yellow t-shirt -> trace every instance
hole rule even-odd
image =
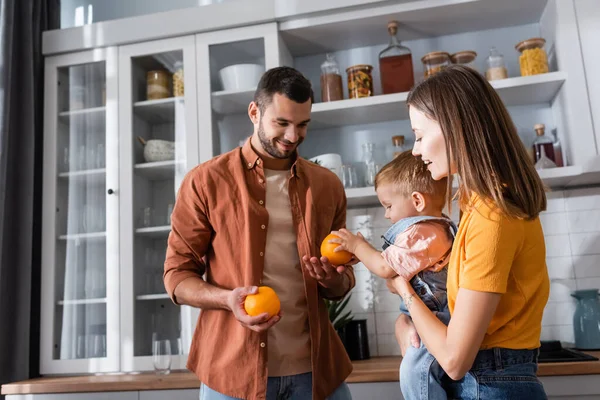
[[[544,236],[539,218],[529,221],[505,216],[496,211],[476,196],[471,201],[472,206],[464,212],[453,247],[449,265],[447,286],[449,307],[453,313],[459,287],[476,291],[498,293],[502,295],[498,306],[485,335],[481,348],[500,347],[514,349],[534,349],[540,346],[541,323],[543,312],[549,296],[549,279],[545,258],[546,254]]]

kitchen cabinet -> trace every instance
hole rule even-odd
[[[173,356],[172,369],[183,369],[199,310],[173,305],[162,288],[161,273],[170,226],[169,213],[183,175],[197,164],[235,148],[253,132],[247,113],[258,79],[243,78],[234,89],[224,86],[219,71],[232,65],[252,64],[263,70],[285,65],[297,68],[312,81],[316,97],[308,134],[299,152],[307,158],[326,153],[340,153],[345,163],[360,166],[363,142],[374,142],[379,165],[391,158],[391,137],[402,133],[409,147],[414,139],[406,110],[407,93],[382,94],[377,55],[388,44],[387,21],[396,20],[400,22],[399,37],[412,52],[415,80],[424,79],[420,59],[426,52],[472,50],[478,53],[474,66],[483,74],[489,49],[494,46],[504,55],[510,78],[490,82],[510,111],[524,145],[530,146],[534,136],[533,124],[545,123],[547,132],[555,131],[563,145],[568,166],[539,171],[545,183],[552,188],[600,184],[600,161],[593,121],[597,113],[594,80],[587,66],[596,64],[589,50],[591,26],[598,18],[586,0],[543,0],[490,2],[483,0],[372,2],[360,5],[355,0],[340,0],[324,7],[311,0],[295,10],[278,1],[258,1],[252,11],[244,1],[204,7],[203,21],[210,16],[222,18],[231,7],[248,11],[247,19],[212,21],[207,27],[193,24],[183,10],[163,13],[182,19],[145,26],[161,16],[151,15],[44,34],[46,58],[44,180],[41,369],[42,374],[152,371],[152,340],[170,339]],[[373,64],[374,96],[348,100],[346,74],[342,71],[345,100],[320,102],[320,65],[331,52],[343,69],[356,64]],[[526,38],[544,36],[550,63],[550,73],[520,77],[516,44]],[[147,73],[159,70],[167,75],[168,96],[148,99]],[[346,189],[349,207],[378,204],[373,187],[362,187]],[[163,160],[145,154],[145,147],[162,139],[172,143],[172,155]],[[104,27],[115,28],[97,42],[84,41],[85,36]],[[183,94],[173,96],[173,75],[183,69]]]

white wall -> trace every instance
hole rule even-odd
[[[540,215],[546,240],[547,254],[547,264],[551,280],[550,296],[543,318],[542,340],[559,340],[572,346],[574,339],[572,321],[576,301],[569,295],[573,290],[595,288],[600,288],[600,187],[591,188],[552,192],[548,194],[548,210]],[[400,297],[389,293],[383,280],[373,276],[361,263],[355,268],[357,281],[350,305],[356,318],[365,318],[369,321],[368,328],[371,356],[399,355],[399,349],[393,334],[394,322],[399,314]],[[373,245],[380,248],[382,235],[391,224],[385,219],[381,207],[348,210],[347,227],[354,232],[360,231],[369,238]],[[456,220],[458,210],[454,207],[452,218]]]

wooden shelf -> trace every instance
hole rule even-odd
[[[240,91],[225,91],[213,92],[211,96],[212,100],[212,109],[217,113],[223,115],[229,115],[233,114],[246,113],[250,102],[253,101],[255,89]]]
[[[136,229],[136,235],[141,236],[153,238],[166,238],[171,230],[171,226],[169,224],[164,226],[160,226],[141,228]]]
[[[310,129],[318,129],[367,124],[388,121],[408,119],[408,110],[406,103],[408,92],[399,93],[321,103],[317,103],[312,107]],[[530,104],[551,103],[566,79],[566,74],[558,71],[549,73],[531,76],[508,78],[503,80],[493,81],[491,83],[507,106],[514,106]]]
[[[155,300],[161,300],[170,299],[169,295],[165,293],[160,293],[162,294],[156,294],[140,295],[136,296],[136,300],[142,301]]]
[[[81,299],[65,300],[61,300],[56,303],[61,306],[72,305],[84,305],[99,304],[103,304],[107,302],[107,298],[95,298],[91,299]]]
[[[399,21],[398,37],[405,41],[427,38],[432,38],[461,33],[530,24],[539,22],[547,4],[547,0],[507,0],[490,2],[477,0],[421,0],[423,1],[386,2],[382,5],[374,4],[367,4],[352,10],[301,16],[280,22],[281,34],[291,54],[295,57],[369,46],[382,45],[387,23],[392,20]]]
[[[59,173],[59,178],[62,179],[69,180],[69,182],[80,184],[103,185],[106,181],[106,168],[102,168],[98,169],[76,171]]]
[[[106,237],[106,232],[95,232],[91,233],[86,233],[70,234],[58,236],[60,240],[104,240]]]
[[[179,161],[171,160],[169,161],[156,162],[140,163],[135,165],[134,170],[136,174],[150,180],[156,181],[159,180],[174,179],[177,165],[181,165],[186,163],[183,161]]]
[[[133,108],[134,114],[147,121],[153,124],[160,124],[174,122],[175,120],[175,109],[176,103],[184,103],[184,97],[171,97],[165,99],[141,101],[135,103]]]
[[[600,156],[592,159],[587,163],[581,166],[571,166],[541,170],[537,172],[549,189],[558,190],[569,188],[593,185],[600,185]],[[361,207],[378,206],[379,204],[374,187],[364,187],[360,188],[354,188],[346,189],[347,202],[348,206],[354,208]],[[457,181],[454,179],[454,187],[457,188]]]
[[[99,129],[105,126],[106,112],[106,106],[98,107],[76,110],[72,110],[61,112],[59,114],[59,120],[60,120],[71,125],[78,125],[83,124],[92,125]]]

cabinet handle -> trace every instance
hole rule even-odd
[[[114,190],[112,189],[108,189],[107,193],[110,195],[112,195],[114,192]]]

